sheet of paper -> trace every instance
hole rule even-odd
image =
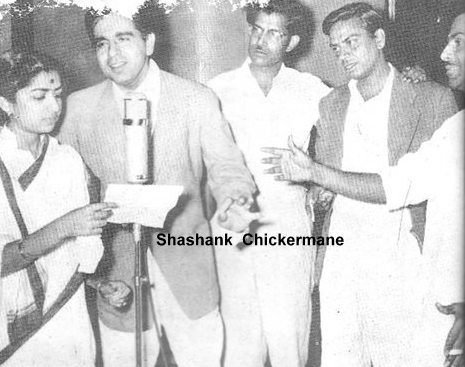
[[[114,214],[109,218],[109,222],[116,223],[137,223],[147,227],[162,228],[166,217],[169,211],[176,206],[179,197],[183,190],[183,186],[167,185],[146,185],[124,184],[109,184],[105,194],[105,201],[110,202],[115,202],[119,207],[113,210]]]

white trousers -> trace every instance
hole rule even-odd
[[[256,248],[248,247],[241,250],[236,246],[230,247],[215,247],[221,294],[221,310],[225,326],[225,352],[224,367],[259,367],[264,365],[268,352],[272,367],[304,367],[307,360],[311,317],[311,248],[305,248],[305,252],[295,248]]]
[[[328,247],[326,250],[322,276],[320,284],[322,349],[321,367],[424,367],[414,358],[413,340],[421,322],[421,288],[419,284],[422,274],[420,266],[421,254],[415,239],[409,232],[410,226],[407,222],[409,212],[404,213],[403,225],[399,228],[398,216],[402,213],[390,213],[382,206],[360,203],[341,197],[337,197],[331,221],[330,235],[340,235],[344,237],[344,245],[339,247]]]
[[[152,284],[156,284],[156,288],[152,286],[152,293],[155,304],[156,314],[159,327],[163,326],[176,362],[179,367],[219,367],[220,363],[223,345],[223,327],[218,308],[198,320],[191,320],[184,313],[178,304],[159,268],[149,252],[148,257],[149,274]],[[100,322],[104,367],[133,367],[135,363],[135,334],[131,332],[123,332],[111,329]],[[153,367],[156,362],[160,348],[155,329],[155,327],[143,333],[143,366]]]

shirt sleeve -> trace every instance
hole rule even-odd
[[[294,136],[294,141],[298,147],[306,151],[310,142],[312,128],[316,125],[319,119],[319,106],[321,99],[328,95],[332,90],[332,88],[328,87],[320,78],[309,73],[298,73],[301,75],[306,77],[305,81],[306,86],[305,90],[305,94],[309,96],[309,103],[311,107],[313,104],[313,109],[308,115],[308,119],[306,122],[305,126],[302,126],[302,131],[306,131],[305,136],[298,137]]]
[[[243,156],[233,138],[230,127],[220,111],[218,99],[209,91],[203,105],[203,110],[202,121],[200,121],[200,136],[202,155],[207,170],[208,182],[217,203],[220,203],[228,197],[235,198],[241,197],[251,198],[256,189],[251,175],[245,164]]]
[[[424,142],[416,152],[407,154],[401,158],[396,166],[389,167],[381,173],[386,199],[386,204],[390,210],[399,209],[408,205],[412,205],[420,203],[428,199],[434,191],[435,180],[435,176],[440,174],[441,166],[441,146],[444,142],[444,137],[440,128],[429,141]]]

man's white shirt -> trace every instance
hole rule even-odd
[[[260,190],[259,200],[260,208],[266,219],[283,221],[279,208],[285,212],[296,211],[290,207],[301,206],[299,221],[305,221],[304,202],[305,194],[302,187],[281,182],[276,182],[271,175],[264,174],[264,165],[260,162],[264,155],[259,149],[263,147],[278,147],[287,148],[288,135],[291,135],[298,146],[307,149],[311,129],[318,119],[319,113],[318,108],[320,100],[329,93],[330,89],[317,77],[309,73],[303,73],[287,67],[283,64],[273,80],[272,88],[266,97],[249,69],[250,62],[249,58],[240,68],[222,74],[211,80],[208,84],[216,93],[221,101],[222,110],[226,118],[231,125],[236,142],[244,154],[246,162]]]
[[[146,97],[149,102],[150,110],[149,115],[151,122],[155,119],[158,108],[158,104],[160,97],[161,89],[160,74],[160,70],[157,64],[150,58],[148,73],[142,82],[134,91],[128,92],[124,90],[114,82],[112,82],[113,93],[121,115],[124,116],[124,99],[129,97],[132,95],[142,95]],[[153,124],[150,125],[153,130]]]
[[[399,160],[397,166],[391,167],[382,173],[383,185],[385,190],[388,207],[393,210],[413,204],[428,200],[425,240],[423,251],[424,262],[423,264],[424,282],[423,286],[428,289],[431,297],[430,302],[438,302],[445,304],[463,301],[463,291],[461,286],[463,279],[463,240],[464,158],[463,145],[465,112],[462,110],[450,118],[437,130],[429,141],[423,143],[417,152],[406,155]]]
[[[256,366],[263,364],[268,354],[273,365],[304,365],[307,359],[311,314],[311,294],[315,250],[304,246],[255,246],[242,250],[236,246],[215,249],[222,295],[221,304],[227,338],[225,353],[227,366]],[[256,199],[262,216],[254,232],[262,238],[266,235],[311,236],[311,223],[305,208],[306,189],[302,186],[275,181],[271,175],[264,174],[265,166],[260,162],[264,155],[261,151],[262,147],[287,147],[288,136],[292,135],[297,145],[306,150],[311,130],[318,117],[319,102],[330,90],[320,79],[312,75],[282,66],[273,80],[272,88],[266,96],[251,72],[248,59],[241,68],[223,74],[210,81],[209,85],[217,94],[221,102],[223,113],[231,125],[235,139],[256,182],[259,193]],[[216,227],[212,223],[213,233]]]

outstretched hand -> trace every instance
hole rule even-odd
[[[272,154],[273,157],[262,158],[262,163],[272,165],[272,167],[265,170],[265,174],[271,174],[275,175],[275,179],[279,181],[306,182],[311,180],[311,169],[313,168],[314,164],[313,160],[302,150],[296,146],[291,136],[288,137],[288,145],[289,149],[279,148],[265,147],[261,149],[263,152]]]
[[[242,197],[235,199],[228,197],[220,205],[218,209],[218,222],[220,226],[228,230],[239,233],[246,231],[249,227],[250,223],[260,218],[260,213],[255,213],[249,211],[254,199]]]

